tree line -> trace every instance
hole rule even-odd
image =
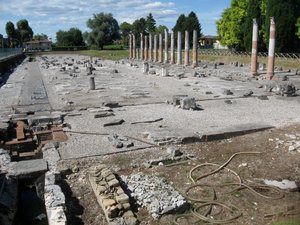
[[[119,25],[117,21],[111,13],[105,13],[94,14],[86,23],[86,24],[90,31],[82,33],[82,31],[75,27],[73,27],[66,31],[60,30],[56,32],[56,41],[55,46],[59,47],[78,46],[82,46],[87,45],[93,48],[98,48],[103,49],[104,45],[112,44],[115,41],[121,40],[119,41],[126,45],[128,42],[128,34],[135,34],[138,42],[140,38],[140,33],[145,35],[150,34],[159,34],[163,33],[165,29],[169,29],[164,25],[156,25],[156,21],[150,12],[146,18],[138,18],[132,23],[124,22]],[[10,47],[21,46],[25,42],[33,39],[38,40],[48,39],[47,35],[43,34],[38,34],[33,36],[33,32],[27,21],[24,19],[17,22],[17,29],[11,21],[7,22],[6,27],[6,32],[8,37],[11,42]],[[173,30],[175,32],[188,30],[190,33],[190,41],[192,41],[192,31],[197,29],[198,37],[202,36],[201,29],[201,25],[195,13],[191,12],[186,16],[182,13],[178,18]]]
[[[300,0],[232,0],[230,7],[224,10],[221,17],[217,22],[217,31],[221,44],[228,46],[229,48],[241,51],[251,51],[253,17],[256,18],[259,26],[259,51],[267,51],[269,39],[269,35],[270,17],[274,17],[276,25],[276,51],[289,53],[296,52],[300,52]]]

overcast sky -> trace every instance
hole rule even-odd
[[[157,25],[165,25],[171,29],[175,24],[177,19],[180,14],[187,14],[193,11],[197,14],[202,27],[203,34],[208,35],[216,35],[216,21],[221,15],[224,9],[230,6],[230,0],[174,0],[170,1],[166,0],[155,1],[149,0],[63,0],[0,0],[0,34],[6,36],[5,25],[8,20],[14,23],[21,19],[27,19],[35,34],[40,33],[45,33],[55,41],[55,34],[59,29],[63,30],[67,30],[72,27],[76,27],[83,31],[87,31],[86,22],[94,14],[102,12],[108,13],[112,13],[119,23],[126,21],[131,23],[135,20],[147,16],[151,11],[156,21]]]

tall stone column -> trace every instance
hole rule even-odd
[[[198,38],[197,31],[195,30],[193,30],[193,66],[194,68],[198,66]]]
[[[182,35],[180,31],[178,31],[177,44],[177,65],[181,65],[182,63]]]
[[[144,49],[144,38],[142,32],[140,35],[140,60],[143,60],[144,58],[144,51],[143,53]]]
[[[168,63],[168,33],[167,29],[164,30],[165,36],[164,34],[165,38],[165,49],[164,62],[167,63]]]
[[[153,54],[152,39],[152,34],[149,34],[149,61],[152,61],[153,59]]]
[[[189,32],[187,31],[185,31],[185,58],[184,65],[187,66],[189,65]]]
[[[253,25],[252,42],[252,47],[251,64],[251,72],[253,76],[257,75],[257,63],[258,45],[258,27],[257,20],[255,19],[253,19]]]
[[[132,34],[132,44],[133,54],[132,58],[135,59],[136,59],[136,41],[135,36],[136,35]]]
[[[171,35],[171,56],[170,63],[173,64],[175,63],[175,56],[174,41],[174,33],[172,30]]]
[[[129,34],[129,59],[132,59],[132,54],[133,56],[132,52],[133,54],[132,47],[132,36],[133,35]]]
[[[162,34],[159,34],[159,57],[158,62],[161,63],[163,62],[163,39]]]
[[[154,35],[154,54],[153,61],[156,62],[157,62],[157,52],[158,54],[157,47],[157,35]]]
[[[144,60],[147,61],[148,61],[148,36],[145,36],[144,39],[145,43],[144,54]]]
[[[270,20],[270,27],[269,44],[268,58],[267,73],[267,78],[271,80],[273,78],[274,74],[274,70],[275,54],[275,43],[276,29],[275,24],[274,17],[271,17]]]

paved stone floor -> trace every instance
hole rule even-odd
[[[48,55],[44,57],[38,57],[36,62],[23,62],[10,76],[6,84],[1,87],[0,92],[2,96],[0,110],[2,119],[6,119],[10,115],[14,113],[14,109],[24,112],[31,110],[40,114],[52,112],[66,115],[65,122],[70,126],[64,130],[77,133],[68,132],[69,140],[59,146],[59,150],[63,159],[92,156],[145,148],[158,143],[178,142],[184,138],[198,137],[211,133],[220,133],[274,126],[280,126],[300,122],[300,96],[284,97],[265,91],[271,86],[291,82],[299,89],[300,85],[300,77],[288,72],[289,81],[266,81],[262,75],[256,78],[250,78],[248,66],[238,67],[231,65],[221,65],[215,70],[213,64],[201,62],[200,67],[195,69],[188,67],[172,65],[150,64],[150,71],[156,71],[154,75],[142,73],[143,62],[125,60],[116,62],[105,60],[100,60],[93,64],[96,90],[89,90],[90,77],[83,62],[89,60],[89,57],[74,55]],[[173,95],[187,95],[195,98],[197,104],[204,110],[184,110],[171,104]],[[114,134],[125,136],[134,143],[133,147],[116,149],[107,137]],[[95,118],[95,114],[112,111],[114,116]],[[105,124],[117,120],[125,120],[121,125],[104,127]],[[167,66],[170,76],[166,77],[160,76],[162,66]],[[119,103],[119,108],[110,108],[103,106],[111,102]],[[251,91],[254,93],[249,97],[243,96]],[[151,120],[160,120],[152,123],[142,123]],[[228,96],[225,90],[230,90],[233,94]],[[61,71],[62,66],[66,66],[66,71]],[[74,66],[78,67],[73,71]]]

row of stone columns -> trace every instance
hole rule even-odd
[[[152,36],[150,33],[149,36],[145,36],[142,34],[140,34],[140,52],[139,56],[136,54],[138,51],[136,47],[135,35],[130,33],[129,38],[129,59],[137,59],[162,63],[166,63],[175,64],[175,41],[174,32],[171,32],[170,53],[170,58],[169,55],[169,34],[166,29],[164,32],[164,44],[163,41],[163,35],[161,34]],[[192,50],[193,55],[192,66],[197,68],[198,64],[198,41],[197,32],[195,29],[193,32],[193,52]],[[184,47],[185,56],[184,65],[186,66],[190,65],[190,59],[189,32],[185,30],[185,49]],[[182,65],[182,36],[181,32],[178,32],[177,37],[177,65]]]
[[[271,80],[273,78],[274,74],[275,53],[275,22],[273,17],[271,17],[270,20],[270,26],[269,45],[268,57],[267,70],[267,78]],[[257,64],[258,44],[258,27],[257,20],[253,18],[253,26],[252,45],[251,64],[251,71],[252,75],[257,75]]]

